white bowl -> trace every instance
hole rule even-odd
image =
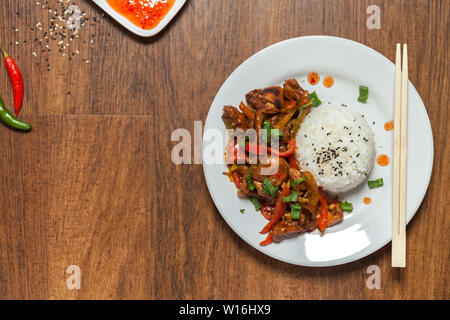
[[[139,36],[144,37],[150,37],[155,35],[164,29],[168,24],[175,16],[183,6],[187,0],[175,0],[175,2],[170,10],[167,14],[160,22],[157,26],[151,29],[143,29],[136,25],[113,9],[107,2],[106,0],[91,0],[95,3],[113,18],[119,23],[131,32]]]

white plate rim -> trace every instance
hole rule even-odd
[[[108,14],[115,20],[124,27],[131,32],[139,36],[144,37],[150,37],[155,35],[162,31],[178,13],[186,2],[188,0],[175,0],[175,2],[170,10],[167,14],[160,22],[157,26],[152,29],[143,29],[133,23],[113,9],[107,2],[106,0],[91,0],[95,3],[104,11]]]
[[[253,243],[248,239],[228,220],[226,215],[222,211],[222,209],[215,195],[212,190],[208,176],[207,167],[203,161],[203,169],[207,186],[214,203],[219,212],[232,230],[247,243],[254,248],[262,253],[280,261],[290,264],[309,267],[323,267],[336,266],[356,261],[369,255],[379,250],[392,240],[392,232],[390,237],[367,250],[366,249],[347,257],[335,260],[322,262],[300,263],[280,257],[273,253],[265,252],[263,247]],[[338,37],[322,35],[311,35],[309,36],[297,37],[284,40],[273,44],[260,50],[248,58],[236,68],[224,82],[218,91],[210,107],[205,124],[205,130],[211,115],[212,107],[216,104],[219,94],[226,84],[231,79],[253,59],[259,55],[265,54],[268,51],[278,46],[282,46],[292,42],[300,41],[309,39],[342,41],[348,45],[363,48],[372,54],[376,54],[394,67],[394,63],[377,51],[361,43],[349,39]],[[428,158],[430,164],[429,169],[426,173],[426,184],[422,190],[420,195],[420,199],[411,211],[411,213],[407,212],[407,225],[415,214],[420,206],[428,189],[432,173],[434,158],[434,147],[432,130],[427,111],[423,102],[415,87],[409,82],[408,90],[417,98],[425,112],[427,129],[426,135],[430,138],[428,142],[432,148]],[[205,141],[202,146],[205,147]]]

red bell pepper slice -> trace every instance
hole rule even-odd
[[[266,239],[262,241],[259,243],[261,246],[265,246],[271,244],[273,241],[270,233],[269,233],[266,238]]]
[[[296,159],[294,155],[291,155],[290,157],[289,155],[288,162],[290,166],[291,167],[295,169],[299,170],[299,166]]]
[[[319,201],[321,206],[320,207],[320,215],[318,221],[318,226],[320,231],[323,233],[327,225],[328,219],[328,206],[325,198],[321,195],[320,196]]]
[[[289,149],[283,152],[280,152],[273,150],[269,147],[265,147],[264,145],[260,145],[258,146],[254,144],[247,144],[246,147],[246,151],[260,155],[263,151],[263,150],[268,151],[265,153],[270,153],[276,155],[280,157],[288,157],[294,154],[296,147],[296,140],[292,137],[289,142]]]
[[[293,138],[291,138],[289,142],[289,149],[283,152],[279,152],[272,150],[269,148],[267,150],[273,154],[277,155],[280,157],[288,157],[294,154],[296,147],[296,140]]]
[[[240,181],[239,176],[236,171],[235,173],[234,171],[233,175],[233,179],[237,189],[241,190],[241,185]]]
[[[262,234],[266,233],[272,229],[272,228],[278,221],[283,215],[285,213],[287,205],[287,202],[283,202],[282,198],[288,196],[290,193],[290,189],[288,185],[289,184],[284,184],[283,188],[281,193],[277,199],[274,212],[269,222],[263,229],[260,233]]]

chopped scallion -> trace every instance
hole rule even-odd
[[[306,104],[302,106],[301,105],[301,109],[303,109],[313,104],[313,102],[311,101]]]
[[[251,174],[249,174],[246,178],[247,184],[248,182],[248,187],[250,191],[253,191],[256,187],[253,181],[253,178]]]
[[[342,210],[348,212],[352,212],[353,208],[353,207],[352,203],[345,201],[340,204],[341,211]]]
[[[245,148],[246,144],[246,143],[249,139],[248,136],[245,136],[238,139],[238,145],[243,148]]]
[[[262,193],[267,194],[273,196],[278,190],[278,188],[272,184],[268,178],[265,178],[263,182],[263,184]]]
[[[301,209],[301,205],[297,203],[296,203],[291,206],[291,218],[294,219],[300,219]]]
[[[380,187],[384,185],[383,178],[378,178],[380,179],[373,180],[369,180],[368,183],[369,188],[372,189]]]
[[[281,130],[279,129],[272,129],[271,132],[271,136],[277,138],[275,139],[280,140],[281,137],[283,137],[283,134]]]
[[[369,90],[367,86],[364,86],[360,85],[359,88],[359,94],[358,101],[363,103],[367,101],[369,92]]]
[[[259,199],[255,197],[251,197],[250,200],[254,206],[256,211],[259,211],[257,210],[261,209],[261,205],[259,200],[257,200]]]
[[[309,95],[309,97],[311,101],[313,106],[315,107],[319,106],[322,102],[321,101],[318,97],[316,92],[315,91],[313,92]]]
[[[245,210],[246,209],[240,209],[241,214],[244,214]]]
[[[263,125],[263,129],[267,130],[266,131],[266,134],[262,136],[263,140],[266,142],[270,139],[271,131],[273,128],[272,124],[268,120],[264,120]]]
[[[301,178],[296,180],[291,181],[290,185],[291,187],[296,186],[307,180],[307,177],[305,176]]]
[[[296,191],[292,191],[290,195],[287,196],[282,198],[283,202],[296,202],[298,197],[298,193]]]

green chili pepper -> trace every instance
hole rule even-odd
[[[9,111],[6,107],[1,97],[0,98],[0,120],[6,125],[10,127],[18,130],[27,131],[31,130],[32,126],[27,123],[17,118],[12,114]]]

